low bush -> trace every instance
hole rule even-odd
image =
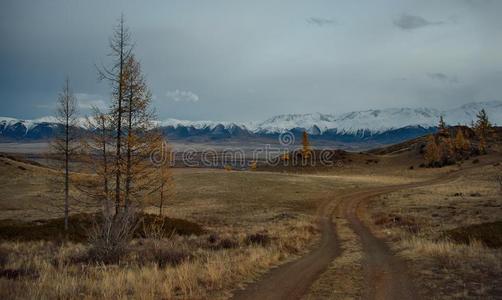
[[[457,243],[465,244],[469,244],[474,241],[478,241],[482,243],[488,247],[495,248],[502,248],[502,221],[484,223],[473,225],[456,228],[445,232],[445,236],[451,240]]]
[[[222,238],[221,239],[219,235],[213,233],[208,236],[207,241],[209,244],[209,248],[214,250],[227,249],[233,249],[239,247],[239,243],[235,240],[231,238],[227,237]]]
[[[0,278],[13,279],[17,279],[21,277],[29,277],[34,278],[38,277],[38,273],[36,271],[23,269],[0,269]]]
[[[145,240],[142,244],[135,249],[136,259],[140,265],[146,265],[152,263],[156,265],[160,268],[163,268],[169,266],[176,266],[187,260],[189,260],[191,257],[190,251],[181,245],[167,240]]]
[[[137,222],[136,215],[132,212],[126,212],[110,217],[104,218],[99,224],[95,224],[88,234],[90,246],[88,253],[89,261],[108,264],[118,263],[121,259],[128,251],[129,244],[137,227]]]
[[[200,235],[204,233],[204,229],[199,224],[189,221],[181,219],[171,218],[163,216],[154,215],[150,214],[143,214],[139,216],[140,222],[139,220],[137,231],[136,229],[135,237],[139,237],[143,238],[148,237],[149,232],[156,231],[159,238],[163,238],[168,237],[173,234],[182,235]]]
[[[258,233],[247,235],[245,239],[245,243],[248,245],[255,244],[255,245],[268,246],[271,242],[271,238],[268,233],[264,232],[260,232],[262,233]]]
[[[86,242],[89,238],[88,233],[96,224],[102,222],[103,216],[99,214],[76,214],[69,217],[69,228],[66,234],[63,230],[64,226],[64,219],[60,218],[45,220],[39,220],[31,222],[26,222],[15,220],[0,220],[0,240],[37,241],[37,240],[54,241],[58,241],[67,240],[75,242]],[[132,238],[145,238],[153,224],[160,224],[160,235],[166,237],[174,233],[180,235],[200,235],[204,233],[204,229],[199,224],[185,220],[158,216],[149,214],[138,214],[137,217],[139,221]]]
[[[8,253],[6,249],[2,248],[0,248],[0,269],[2,269],[8,262]]]
[[[416,220],[413,216],[406,216],[394,214],[382,214],[384,213],[374,216],[374,221],[375,225],[391,227],[402,227],[408,231],[413,232],[411,233],[416,233],[421,229]]]

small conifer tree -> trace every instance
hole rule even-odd
[[[425,151],[425,155],[424,155],[426,162],[428,166],[435,166],[439,163],[440,159],[440,152],[435,138],[434,135],[430,135],[428,139],[428,142]]]
[[[483,154],[486,153],[486,145],[487,139],[491,132],[492,128],[492,126],[488,118],[486,111],[483,108],[477,115],[477,120],[474,126],[474,129],[479,138],[479,152]]]
[[[311,151],[310,143],[309,142],[308,134],[305,130],[303,133],[302,139],[302,143],[303,147],[302,150],[302,154],[303,158],[307,158],[310,157]]]
[[[469,141],[465,138],[462,128],[458,128],[455,139],[455,149],[457,153],[461,153],[469,151],[470,147],[470,145]]]

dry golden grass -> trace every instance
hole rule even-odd
[[[169,240],[135,240],[127,257],[118,265],[97,265],[78,258],[84,258],[90,246],[70,243],[59,245],[49,242],[1,242],[0,247],[9,253],[0,278],[0,293],[2,298],[94,298],[187,299],[228,298],[232,290],[255,278],[272,267],[285,262],[307,251],[315,242],[318,234],[315,228],[316,220],[316,210],[319,204],[333,199],[333,194],[342,189],[379,184],[373,177],[340,177],[250,172],[228,172],[216,170],[174,169],[176,191],[174,199],[169,199],[165,211],[169,217],[184,218],[201,224],[209,233],[198,237],[173,237]],[[56,201],[46,188],[46,177],[52,173],[41,168],[7,160],[0,163],[0,169],[4,171],[0,177],[0,206],[2,210],[1,219],[17,218],[31,220],[60,217],[60,212],[46,208]],[[190,258],[176,265],[167,265],[160,267],[155,257],[151,260],[147,254],[156,249],[173,249],[187,253]],[[262,245],[249,243],[249,235],[259,233],[270,237],[270,242]],[[216,246],[208,241],[210,235],[218,236],[220,240],[226,240],[227,246]],[[147,211],[156,212],[156,208],[152,207]]]
[[[373,224],[377,224],[377,233],[391,242],[393,249],[401,256],[409,260],[416,278],[416,283],[424,293],[424,297],[431,297],[451,299],[475,299],[500,297],[502,290],[500,283],[502,279],[502,249],[489,248],[474,239],[468,244],[457,243],[448,239],[447,232],[452,229],[469,225],[497,221],[501,221],[502,202],[496,177],[501,171],[500,166],[488,165],[464,171],[461,177],[451,182],[420,188],[404,190],[380,197],[371,204],[373,216]],[[470,165],[469,161],[464,163]]]
[[[2,298],[93,298],[187,299],[228,298],[232,290],[255,278],[272,267],[294,258],[308,250],[316,241],[318,235],[315,229],[316,211],[320,204],[335,199],[336,192],[368,186],[405,183],[431,177],[446,170],[409,170],[403,165],[393,166],[392,158],[385,157],[376,165],[348,166],[323,173],[303,175],[263,172],[243,172],[195,169],[174,169],[175,196],[166,202],[166,216],[185,219],[201,224],[209,233],[198,237],[174,237],[169,240],[157,240],[153,237],[144,241],[133,240],[129,255],[119,265],[95,265],[75,258],[85,256],[89,246],[80,244],[57,245],[49,242],[1,242],[0,248],[9,254],[2,270],[10,270],[0,277],[0,293]],[[0,162],[0,219],[34,220],[61,217],[61,212],[52,208],[58,200],[47,186],[47,178],[54,175],[51,171],[2,158]],[[344,245],[344,252],[313,287],[309,299],[356,297],[360,294],[361,274],[361,257],[360,246],[354,234],[344,223],[340,223],[338,230]],[[151,259],[145,254],[160,248],[186,252],[190,258],[178,264],[161,266],[155,258]],[[249,244],[247,236],[261,232],[271,238],[270,244]],[[217,247],[207,241],[211,234],[228,240],[228,247]],[[148,207],[147,211],[156,213],[155,207]],[[86,209],[77,206],[79,212]]]
[[[311,287],[307,295],[302,298],[306,300],[315,299],[360,299],[362,295],[364,281],[363,274],[363,253],[359,238],[349,227],[348,222],[344,219],[337,219],[337,231],[343,252],[331,263],[329,267],[314,283]]]
[[[4,299],[57,299],[80,298],[121,299],[127,297],[143,299],[165,299],[180,298],[187,299],[224,298],[228,296],[228,291],[238,283],[253,277],[281,261],[305,251],[308,243],[316,233],[308,218],[298,218],[277,222],[266,234],[272,238],[269,245],[250,244],[246,243],[245,235],[227,235],[236,241],[235,245],[228,249],[212,249],[208,241],[208,235],[197,237],[174,237],[170,240],[158,241],[154,242],[179,250],[184,249],[191,257],[177,264],[160,267],[156,261],[145,260],[143,256],[152,251],[151,245],[154,241],[148,240],[140,240],[133,242],[131,253],[118,265],[107,265],[93,264],[77,259],[85,256],[87,245],[71,244],[57,245],[50,242],[5,242],[1,245],[3,252],[8,254],[2,270],[21,272],[21,277],[14,279],[0,278],[0,297]],[[254,227],[255,232],[264,232],[264,228]]]

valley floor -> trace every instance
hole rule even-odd
[[[468,225],[499,222],[502,206],[495,177],[500,171],[496,156],[482,156],[478,165],[467,160],[463,165],[437,169],[408,168],[418,160],[382,156],[377,163],[369,165],[363,162],[313,174],[299,174],[264,172],[241,172],[203,169],[174,169],[175,194],[166,206],[167,216],[199,223],[205,232],[197,235],[174,235],[167,239],[153,236],[134,240],[125,259],[117,264],[107,265],[90,263],[84,259],[89,247],[85,243],[48,241],[19,241],[5,240],[0,243],[0,297],[5,298],[125,298],[204,299],[208,298],[265,299],[336,299],[359,298],[387,299],[392,298],[493,298],[502,297],[502,293],[497,284],[502,278],[502,254],[500,245],[487,246],[483,235],[464,241],[451,231]],[[55,175],[48,169],[3,157],[0,161],[0,223],[15,220],[32,221],[60,217],[59,201],[53,193],[49,179]],[[424,294],[408,293],[418,287]],[[79,212],[84,212],[89,208],[77,207]],[[146,210],[156,214],[155,206]]]

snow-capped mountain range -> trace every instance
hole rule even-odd
[[[432,128],[437,126],[440,115],[444,117],[446,123],[450,125],[468,125],[476,119],[476,115],[481,109],[485,109],[493,123],[502,123],[502,101],[493,101],[489,102],[479,102],[466,104],[450,110],[440,110],[429,108],[394,108],[357,111],[341,114],[324,114],[320,113],[298,114],[287,114],[275,116],[262,122],[242,123],[203,121],[193,121],[170,119],[159,122],[160,127],[192,127],[198,129],[212,129],[218,126],[223,126],[226,130],[237,126],[255,133],[267,133],[272,134],[300,128],[308,131],[312,134],[319,134],[331,130],[335,130],[341,134],[355,134],[362,131],[377,134],[387,131],[411,126],[415,127]]]
[[[399,108],[377,109],[337,114],[325,114],[319,113],[278,115],[261,122],[240,123],[208,121],[192,121],[172,119],[156,122],[162,128],[165,135],[172,139],[210,139],[268,137],[277,135],[283,132],[288,131],[299,134],[305,130],[315,137],[330,140],[337,140],[346,142],[375,140],[385,143],[396,142],[431,132],[437,126],[440,116],[444,117],[446,123],[450,125],[462,124],[467,125],[476,119],[476,114],[482,109],[486,110],[493,124],[502,124],[502,101],[492,101],[490,102],[479,102],[466,104],[459,107],[443,111],[431,108]],[[60,126],[54,117],[47,117],[31,120],[23,120],[4,117],[0,117],[0,139],[15,140],[37,140],[51,137]],[[79,122],[83,127],[84,121],[83,117]]]

